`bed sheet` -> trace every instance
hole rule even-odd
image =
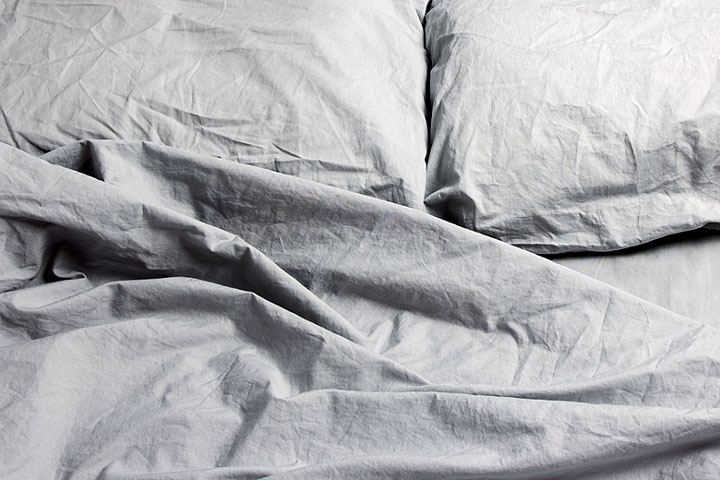
[[[680,314],[720,328],[720,232],[715,229],[703,229],[669,237],[638,247],[611,253],[590,253],[558,255],[550,257],[558,263],[616,287]]]

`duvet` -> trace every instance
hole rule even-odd
[[[651,173],[658,158],[664,180],[651,193],[667,199],[652,215],[641,206],[646,177],[625,176],[625,156],[612,158],[616,130],[650,131],[651,124],[595,123],[590,141],[583,119],[556,108],[564,94],[555,88],[549,109],[592,144],[569,188],[526,189],[516,163],[555,160],[547,117],[537,112],[538,130],[523,131],[516,106],[503,110],[487,98],[526,105],[543,75],[526,76],[519,85],[498,77],[520,65],[507,56],[490,64],[471,50],[488,39],[503,44],[508,37],[490,29],[516,2],[487,2],[481,15],[467,2],[299,2],[189,1],[101,3],[16,0],[0,4],[0,478],[17,479],[493,478],[717,478],[720,473],[720,335],[716,322],[686,317],[532,252],[596,251],[632,245],[720,220],[714,195],[718,170],[712,111],[717,75],[698,78],[710,94],[695,121],[696,143],[683,150],[687,132],[673,139],[682,163],[638,152],[632,163]],[[612,26],[644,17],[649,32],[668,14],[664,39],[683,59],[712,58],[713,47],[692,48],[668,19],[693,17],[696,35],[705,35],[716,16],[710,3],[683,9],[671,1],[598,2],[542,0],[528,3],[564,20],[551,35],[570,35],[580,51],[591,23],[603,18]],[[582,217],[547,212],[546,193],[569,205],[579,192],[600,202]],[[506,122],[490,122],[497,154],[483,157],[483,110],[511,115]],[[614,159],[616,168],[583,190],[582,176]],[[523,85],[518,95],[477,96],[482,85],[502,90]],[[656,99],[671,136],[679,114]],[[589,229],[591,216],[613,220],[606,229]],[[552,44],[536,24],[533,31],[552,57]],[[494,189],[515,188],[516,196],[485,196]],[[609,178],[624,182],[621,189],[599,183]],[[711,282],[686,288],[713,292]],[[590,101],[573,87],[574,102]],[[707,71],[688,59],[687,68]]]

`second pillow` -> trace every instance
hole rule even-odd
[[[720,9],[714,1],[636,0],[622,2],[570,0],[498,1],[437,0],[428,13],[426,42],[433,64],[429,86],[433,105],[426,205],[462,225],[536,252],[619,249],[670,234],[720,221]]]

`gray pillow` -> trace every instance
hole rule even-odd
[[[426,95],[427,65],[422,23],[425,0],[370,0],[356,3],[345,0],[231,0],[226,2],[129,0],[112,4],[99,0],[61,2],[42,0],[31,2],[12,2],[1,7],[0,50],[0,140],[37,155],[79,139],[118,139],[151,141],[255,165],[421,208],[424,194],[427,141]]]
[[[619,249],[720,220],[720,4],[714,0],[505,0],[499,1],[437,0],[428,13],[426,43],[432,62],[430,93],[433,104],[426,204],[439,214],[446,215],[465,226],[536,252]]]

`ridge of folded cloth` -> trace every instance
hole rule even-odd
[[[676,314],[525,251],[408,208],[263,169],[143,142],[88,141],[66,146],[39,158],[0,144],[0,423],[0,475],[4,478],[339,478],[643,478],[666,475],[711,478],[720,461],[720,330]]]

